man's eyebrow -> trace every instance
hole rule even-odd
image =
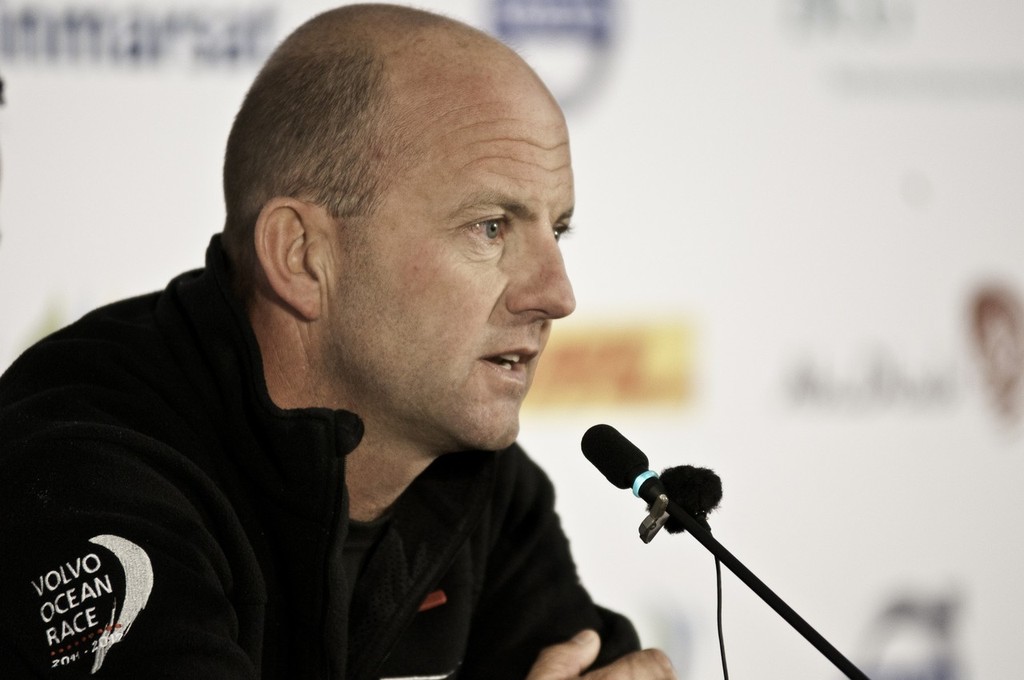
[[[463,214],[477,209],[497,207],[519,219],[529,221],[537,219],[537,214],[526,205],[506,194],[499,192],[486,192],[470,196],[450,213],[449,218],[455,218]],[[571,206],[559,216],[556,221],[563,221],[571,218],[575,208]]]

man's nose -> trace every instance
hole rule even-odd
[[[506,303],[509,311],[516,314],[533,311],[543,318],[556,319],[566,317],[574,311],[576,303],[571,283],[568,276],[559,244],[551,230],[541,230],[547,232],[531,238],[525,247],[518,249],[518,261],[513,264]]]

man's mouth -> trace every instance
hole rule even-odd
[[[522,357],[520,354],[510,353],[508,354],[504,354],[493,357],[489,357],[487,360],[508,370],[512,370],[516,366],[521,363]]]

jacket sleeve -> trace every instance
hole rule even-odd
[[[39,678],[217,678],[227,680],[258,677],[259,636],[250,623],[261,609],[258,575],[234,572],[225,557],[223,540],[206,519],[212,494],[203,496],[204,477],[179,455],[141,437],[68,425],[65,431],[15,443],[2,453],[3,471],[0,481],[0,611],[0,675],[6,679]]]
[[[599,667],[639,648],[639,640],[631,623],[624,617],[594,604],[580,581],[554,506],[554,491],[549,478],[517,446],[499,455],[501,469],[497,485],[491,544],[481,595],[472,626],[467,655],[459,678],[506,678],[510,680],[524,680],[542,648],[567,640],[584,628],[596,629],[602,638],[600,655],[594,666]]]

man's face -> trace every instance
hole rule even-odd
[[[368,435],[398,437],[434,455],[464,448],[498,449],[512,443],[519,430],[519,411],[549,334],[551,320],[570,314],[576,305],[559,248],[558,237],[568,226],[574,199],[567,131],[559,108],[526,72],[496,68],[489,73],[427,79],[408,72],[394,91],[408,93],[402,122],[414,137],[412,160],[400,165],[372,218],[340,227],[327,345],[328,379],[340,402],[363,417]]]

